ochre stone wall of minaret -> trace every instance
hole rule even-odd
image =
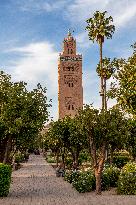
[[[63,118],[67,115],[73,117],[77,114],[78,110],[78,109],[83,107],[83,96],[82,77],[82,55],[76,54],[76,41],[73,37],[69,31],[68,34],[66,38],[64,38],[63,45],[63,51],[60,55],[59,57],[58,68],[58,102],[59,118]]]

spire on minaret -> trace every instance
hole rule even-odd
[[[71,37],[72,36],[69,28],[68,30],[68,37]]]

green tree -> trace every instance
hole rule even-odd
[[[68,139],[70,147],[69,145],[68,149],[71,153],[73,157],[73,162],[75,165],[75,167],[78,166],[79,163],[78,162],[79,155],[80,153],[83,149],[88,147],[88,142],[87,142],[85,134],[83,133],[81,129],[81,125],[78,115],[76,116],[72,119],[70,119],[69,124],[69,135]]]
[[[104,112],[100,112],[97,110],[87,105],[84,110],[80,111],[79,116],[79,117],[81,124],[81,128],[83,132],[86,136],[89,142],[89,148],[90,154],[92,158],[93,167],[95,171],[96,183],[96,193],[99,194],[101,193],[101,179],[106,155],[106,151],[109,144],[114,141],[122,140],[124,138],[122,137],[126,135],[126,121],[123,117],[123,113],[119,110],[117,108],[113,108],[109,110]]]
[[[57,164],[58,167],[59,152],[60,154],[63,149],[61,148],[64,148],[66,142],[64,142],[65,136],[67,137],[66,132],[66,128],[63,122],[59,119],[58,121],[54,122],[53,121],[50,125],[50,127],[47,133],[46,134],[44,143],[44,147],[48,147],[49,148],[54,152],[55,152]],[[63,164],[64,162],[64,152],[63,154]]]
[[[129,135],[127,136],[126,143],[126,148],[129,152],[133,158],[133,160],[136,160],[136,120],[132,119],[129,119],[128,122],[128,127]]]
[[[62,153],[62,158],[64,165],[65,163],[64,156],[66,155],[65,151],[67,150],[71,153],[73,158],[73,162],[78,166],[78,159],[80,151],[84,149],[87,145],[86,139],[84,134],[83,133],[80,128],[80,124],[81,125],[77,116],[74,118],[73,119],[68,116],[67,115],[64,119],[60,119],[57,121],[52,123],[51,126],[51,127],[48,132],[45,144],[48,144],[50,148],[56,152],[56,156],[58,153]]]
[[[102,53],[102,49],[105,36],[108,39],[112,38],[112,34],[113,34],[115,30],[115,26],[111,24],[113,22],[113,18],[110,16],[111,17],[106,17],[106,12],[107,11],[103,12],[96,11],[93,16],[92,18],[87,19],[87,21],[86,21],[88,25],[86,26],[86,30],[88,30],[89,41],[90,40],[94,42],[96,40],[98,43],[100,47],[100,65],[101,75],[100,73],[101,79],[101,90],[100,94],[102,97],[102,110],[105,109],[106,95],[106,91],[105,93],[104,88],[107,87],[103,84],[107,82],[103,80],[103,69],[102,58],[103,60]]]
[[[26,86],[27,84],[23,82],[19,82],[13,83],[10,76],[1,71],[0,74],[0,127],[1,131],[0,138],[0,160],[6,163],[9,161],[9,156],[12,150],[16,147],[16,149],[26,149],[32,142],[39,132],[43,125],[48,119],[48,107],[51,105],[47,103],[46,90],[42,88],[40,84],[37,85],[37,88],[29,92],[27,91]]]
[[[114,59],[113,63],[116,68],[116,71],[113,76],[114,80],[115,81],[111,83],[111,88],[108,95],[112,98],[116,98],[117,100],[117,102],[127,113],[132,114],[133,118],[136,119],[136,42],[133,46],[133,54],[127,60],[125,59]]]

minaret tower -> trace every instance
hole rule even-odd
[[[59,118],[63,118],[67,115],[74,117],[77,113],[78,109],[83,107],[83,97],[82,78],[82,55],[76,54],[76,41],[73,37],[69,31],[67,36],[68,37],[64,38],[63,45],[63,52],[60,54],[58,66],[58,94],[59,114]]]

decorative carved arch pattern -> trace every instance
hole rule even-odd
[[[64,83],[66,84],[71,83],[76,84],[78,81],[78,76],[74,75],[75,76],[71,75],[64,75]]]
[[[78,62],[72,63],[68,63],[64,62],[62,63],[63,71],[65,71],[70,72],[68,71],[73,72],[71,71],[75,72],[78,72],[80,66]]]

